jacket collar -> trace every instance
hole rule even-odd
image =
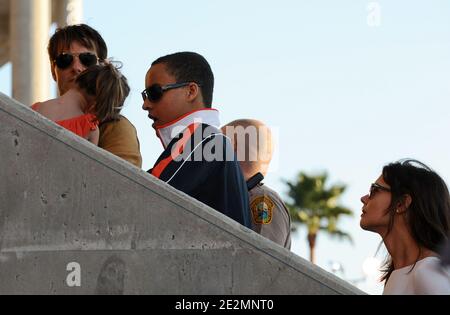
[[[188,113],[174,121],[159,127],[156,130],[157,135],[160,139],[165,149],[167,148],[171,141],[186,129],[189,125],[196,123],[206,124],[220,129],[220,123],[219,114],[218,110],[213,109],[205,108]]]

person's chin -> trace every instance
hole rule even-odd
[[[67,93],[69,90],[68,86],[66,85],[62,86],[61,85],[58,89],[59,91],[59,95],[63,95]]]
[[[362,223],[362,219],[360,222],[360,226],[363,230],[367,230],[367,229],[363,222]]]
[[[66,82],[60,89],[60,95],[62,95],[66,93],[71,89],[75,88],[75,79],[74,79]]]
[[[368,222],[367,222],[363,219],[361,219],[360,222],[360,226],[363,230],[371,232],[376,232],[373,229],[372,225]]]
[[[159,129],[161,125],[158,119],[153,118],[153,122],[152,126],[155,130]]]

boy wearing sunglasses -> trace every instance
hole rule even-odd
[[[73,25],[58,29],[49,41],[48,50],[51,66],[51,73],[58,86],[59,95],[63,95],[71,89],[75,87],[75,81],[79,74],[91,66],[96,65],[106,60],[108,51],[105,41],[98,32],[89,26],[84,24]],[[142,165],[142,161],[136,129],[125,117],[119,115],[119,118],[114,120],[101,121],[99,126],[100,134],[98,145],[105,150],[131,163],[140,168]]]
[[[198,54],[189,52],[182,52],[159,58],[152,65],[146,76],[146,89],[141,93],[144,101],[143,109],[148,112],[148,116],[153,122],[153,126],[165,149],[149,173],[247,227],[251,228],[250,214],[245,181],[229,140],[221,133],[219,115],[218,111],[212,108],[214,81],[214,76],[210,67],[205,58]]]

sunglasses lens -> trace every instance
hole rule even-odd
[[[158,102],[156,101],[160,100],[163,95],[163,91],[161,86],[156,84],[154,85],[153,85],[146,90],[146,94],[149,100],[149,101],[154,102]]]
[[[369,198],[373,197],[380,189],[380,188],[374,185],[371,185],[369,194]]]
[[[97,58],[94,54],[90,53],[81,53],[79,56],[79,58],[81,62],[84,66],[89,67],[94,65],[97,64]]]
[[[55,60],[56,65],[61,69],[65,69],[69,67],[73,62],[74,60],[74,55],[65,53],[58,56]],[[82,64],[86,67],[89,67],[94,65],[97,64],[97,56],[91,53],[82,53],[80,54],[79,55],[79,59]]]
[[[67,68],[72,64],[73,60],[74,57],[72,55],[68,54],[62,54],[58,56],[55,61],[58,68],[62,69],[66,69]]]

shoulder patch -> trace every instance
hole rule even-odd
[[[254,224],[265,225],[271,224],[273,216],[273,209],[275,205],[274,203],[269,197],[265,196],[263,196],[256,198],[251,204],[251,208],[253,220]]]

